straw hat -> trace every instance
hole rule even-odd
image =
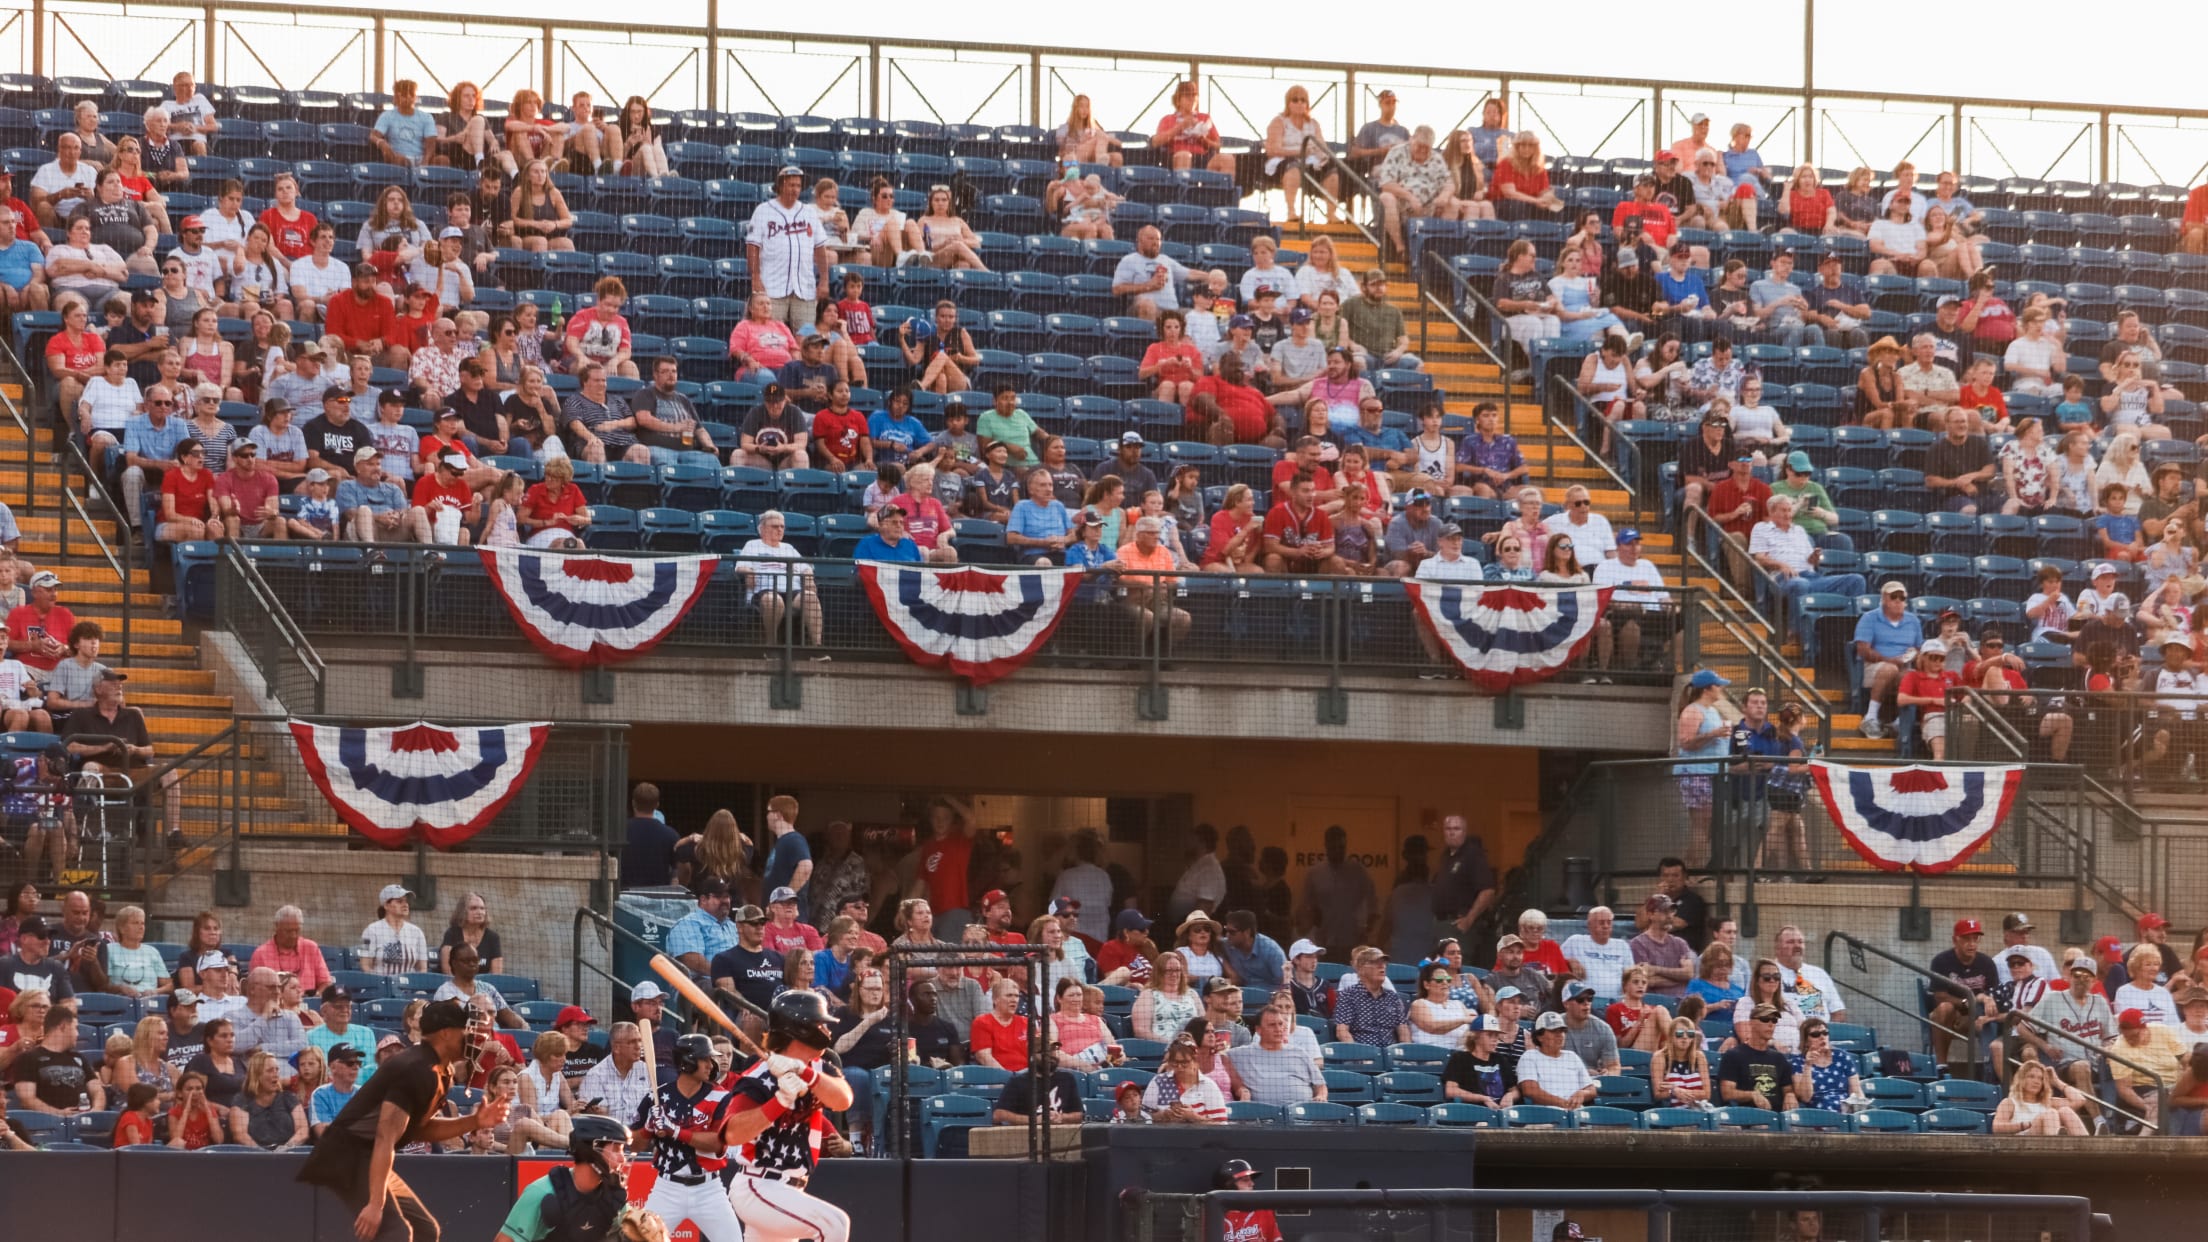
[[[1177,938],[1185,940],[1192,928],[1199,926],[1207,927],[1215,940],[1223,934],[1222,925],[1211,917],[1205,910],[1197,909],[1189,914],[1176,929]]]
[[[1906,352],[1900,343],[1892,336],[1888,335],[1881,338],[1869,346],[1868,355],[1874,357],[1882,352],[1889,352],[1898,356]]]

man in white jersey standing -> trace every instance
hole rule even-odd
[[[827,286],[832,237],[814,205],[799,201],[805,174],[796,166],[784,166],[776,177],[774,197],[756,208],[748,226],[746,245],[752,291],[771,300],[770,315],[800,334],[815,323],[817,294]]]

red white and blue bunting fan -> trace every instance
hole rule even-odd
[[[1538,591],[1511,586],[1450,585],[1413,579],[1403,583],[1419,625],[1432,635],[1477,688],[1492,695],[1550,679],[1584,652],[1610,599],[1611,589],[1583,586]]]
[[[494,726],[447,727],[424,722],[394,727],[366,728],[320,725],[294,720],[287,722],[308,775],[339,816],[368,839],[388,849],[408,845],[417,831],[432,846],[447,851],[487,826],[520,790],[541,756],[551,727],[548,721]]]
[[[979,687],[1012,674],[1033,657],[1063,620],[1084,573],[1078,569],[1046,568],[997,571],[971,568],[864,562],[856,570],[884,627],[915,664],[946,669]]]
[[[655,647],[683,620],[711,581],[718,558],[711,556],[617,558],[516,547],[482,547],[478,551],[489,577],[517,624],[539,650],[554,661],[572,667],[609,664],[638,657]]]
[[[1830,819],[1863,860],[1884,871],[1912,869],[1925,874],[1941,874],[1966,862],[2005,822],[2022,783],[2024,769],[2021,765],[1857,767],[1812,760],[1811,775]]]

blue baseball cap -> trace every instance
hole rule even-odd
[[[1635,528],[1626,528],[1616,536],[1616,544],[1638,543],[1642,541],[1642,534]]]
[[[1699,689],[1715,686],[1726,686],[1732,684],[1730,680],[1710,669],[1700,669],[1692,675],[1689,682],[1690,687]]]
[[[1248,330],[1254,330],[1254,320],[1248,315],[1239,313],[1230,317],[1227,324],[1229,331],[1238,328]]]

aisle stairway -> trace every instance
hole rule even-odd
[[[1542,478],[1544,461],[1557,463],[1543,494],[1548,502],[1563,503],[1565,489],[1575,482],[1589,487],[1593,503],[1618,530],[1630,525],[1628,496],[1601,465],[1592,462],[1578,446],[1549,432],[1530,383],[1511,385],[1509,379],[1451,325],[1437,318],[1430,321],[1425,346],[1418,342],[1419,291],[1401,261],[1389,262],[1391,302],[1402,310],[1410,326],[1413,350],[1421,353],[1427,373],[1448,393],[1448,408],[1452,414],[1466,414],[1479,400],[1501,400],[1508,386],[1512,403],[1507,429]],[[1283,246],[1301,251],[1319,234],[1331,237],[1343,267],[1360,273],[1375,265],[1378,252],[1352,225],[1307,223],[1284,229]],[[1715,590],[1717,582],[1699,572],[1689,576],[1675,535],[1650,522],[1643,526],[1644,554],[1658,566],[1667,582]],[[1892,742],[1867,740],[1857,732],[1861,719],[1837,693],[1826,689],[1823,696],[1833,713],[1833,750],[1855,753],[1891,753]],[[1747,686],[1750,675],[1747,649],[1739,643],[1704,635],[1702,662],[1735,682],[1736,690]],[[1790,640],[1784,649],[1806,684],[1816,684],[1815,672],[1801,661],[1798,645]],[[1768,627],[1757,625],[1756,630],[1767,643],[1772,638]],[[1664,739],[1650,739],[1651,747],[1662,746]]]
[[[105,629],[101,662],[127,674],[126,702],[142,710],[160,763],[166,764],[220,733],[231,723],[232,698],[216,691],[214,674],[199,667],[199,648],[167,607],[135,551],[130,581],[131,639],[127,653],[123,644],[123,581],[62,496],[60,470],[51,463],[47,429],[39,428],[35,480],[27,490],[24,433],[12,418],[0,416],[0,498],[12,511],[23,534],[17,554],[39,570],[51,570],[62,579],[61,600],[80,620],[96,621]],[[222,825],[221,788],[228,788],[228,773],[207,772],[189,779],[183,806],[183,829],[189,842],[210,840]],[[21,409],[24,404],[24,378],[4,356],[0,356],[0,390]],[[111,548],[117,548],[115,525],[101,516],[106,506],[86,503],[94,518],[92,529]],[[280,784],[272,773],[253,774],[254,787],[280,794]],[[114,887],[109,897],[147,898],[144,888]],[[69,555],[61,554],[62,513],[69,513]]]

